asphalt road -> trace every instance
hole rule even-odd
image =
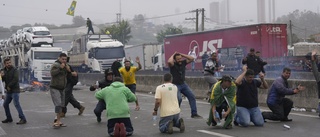
[[[10,106],[14,121],[13,123],[6,124],[0,123],[0,136],[7,137],[104,137],[108,136],[106,128],[107,121],[105,115],[105,110],[103,113],[103,119],[101,123],[97,123],[93,110],[97,102],[93,95],[95,93],[89,91],[87,86],[78,86],[78,90],[74,90],[74,95],[86,108],[82,116],[77,115],[78,111],[69,104],[67,116],[61,120],[68,126],[58,129],[53,129],[52,126],[54,115],[54,108],[49,92],[25,92],[20,94],[20,99],[22,107],[27,118],[28,123],[24,125],[16,125],[15,122],[19,120],[15,109],[12,102]],[[304,136],[309,137],[318,137],[319,135],[318,131],[320,126],[320,119],[315,112],[292,112],[289,117],[294,120],[291,122],[272,122],[268,121],[263,127],[257,127],[251,126],[247,128],[239,127],[227,130],[220,127],[210,127],[205,124],[206,119],[208,116],[209,104],[202,100],[197,100],[198,113],[204,117],[204,119],[194,119],[190,118],[190,108],[188,102],[184,100],[181,107],[182,109],[181,115],[185,120],[186,129],[185,133],[179,133],[179,129],[174,129],[174,133],[169,136],[182,137],[195,137],[199,136],[204,137],[273,137],[277,136],[286,137],[300,137]],[[153,126],[152,115],[154,104],[154,96],[150,94],[146,94],[138,93],[137,95],[140,103],[141,109],[140,111],[134,111],[135,105],[134,103],[130,103],[131,113],[131,119],[133,124],[134,130],[133,136],[138,137],[158,137],[167,136],[167,134],[161,134],[159,131],[157,126]],[[5,114],[2,106],[0,109],[0,120],[5,119]],[[285,124],[292,128],[287,129],[282,126]],[[266,110],[266,108],[261,109]]]

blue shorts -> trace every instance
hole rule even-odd
[[[124,85],[127,87],[131,90],[131,92],[135,94],[136,90],[136,84],[132,84],[128,85]]]

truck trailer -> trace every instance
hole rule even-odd
[[[287,24],[254,24],[256,25],[251,25],[220,29],[201,32],[172,35],[166,36],[164,42],[164,46],[165,60],[167,60],[174,52],[178,52],[186,54],[193,48],[196,53],[197,57],[195,60],[195,69],[202,69],[201,61],[201,57],[206,51],[210,53],[212,52],[216,52],[220,55],[220,59],[225,67],[226,70],[236,67],[235,50],[238,45],[243,49],[244,58],[252,47],[257,51],[261,51],[261,58],[279,58],[287,55],[288,50],[287,45]]]
[[[149,43],[151,44],[146,44],[127,46],[125,48],[126,58],[130,58],[134,60],[137,57],[139,57],[142,68],[142,70],[157,70],[157,56],[161,51],[162,45]]]

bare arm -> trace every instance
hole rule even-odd
[[[194,61],[194,58],[192,56],[180,53],[182,57],[186,58],[187,59],[186,62],[188,64]]]
[[[215,115],[216,109],[216,105],[214,103],[212,106],[212,114],[215,121],[217,120],[215,119],[217,119]]]
[[[142,68],[139,57],[137,55],[136,60],[137,65],[138,63],[137,71],[141,69]]]
[[[173,54],[172,55],[168,60],[167,62],[169,67],[172,67],[174,64],[174,58],[173,58],[176,53],[176,52]]]
[[[153,114],[153,115],[157,115],[158,107],[159,109],[160,105],[161,99],[156,98],[155,103]]]
[[[262,83],[260,87],[258,88],[264,89],[268,89],[268,85],[264,78],[264,74],[263,73],[259,73],[260,76],[259,76]]]
[[[312,50],[311,61],[312,72],[315,78],[315,79],[317,82],[320,81],[320,76],[319,78],[320,75],[318,71],[318,68],[316,62],[316,51],[314,50],[313,52]]]
[[[240,74],[237,78],[235,82],[236,85],[241,85],[242,84],[242,80],[244,77],[247,70],[247,66],[245,65],[243,65],[242,70],[243,68],[243,73]]]

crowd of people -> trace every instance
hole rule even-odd
[[[265,79],[265,72],[263,68],[267,63],[262,60],[254,49],[250,49],[250,51],[241,61],[242,65],[241,69],[242,73],[235,79],[229,75],[224,75],[218,80],[215,74],[221,67],[219,58],[215,52],[202,58],[207,60],[202,63],[204,70],[204,78],[208,83],[208,101],[211,105],[209,111],[209,117],[207,123],[210,126],[219,126],[220,120],[224,119],[223,128],[230,129],[234,126],[232,125],[246,127],[252,122],[255,126],[263,126],[266,120],[281,121],[293,121],[288,116],[293,106],[293,101],[284,96],[296,94],[306,89],[301,85],[290,88],[288,84],[288,80],[291,74],[291,69],[287,67],[283,68],[282,74],[269,86]],[[130,111],[128,103],[135,102],[136,105],[135,110],[140,111],[138,99],[135,94],[136,90],[136,82],[135,73],[141,69],[140,60],[138,56],[135,61],[138,66],[134,66],[131,60],[125,60],[123,67],[120,62],[115,62],[111,68],[105,70],[104,75],[104,79],[98,81],[89,88],[90,91],[96,91],[94,96],[98,99],[94,112],[99,123],[103,120],[101,117],[103,110],[106,110],[107,123],[107,131],[110,136],[121,137],[132,135],[134,130],[130,117]],[[186,66],[195,61],[192,53],[186,54],[175,52],[168,60],[168,65],[170,69],[170,73],[166,73],[163,77],[164,83],[157,86],[155,93],[155,102],[152,115],[157,115],[160,108],[160,114],[159,129],[161,133],[173,134],[173,127],[179,128],[180,132],[185,132],[185,122],[180,116],[182,95],[187,97],[191,110],[190,118],[200,119],[204,118],[198,114],[196,100],[195,96],[192,90],[185,81]],[[53,128],[58,128],[67,126],[60,119],[66,115],[67,111],[66,107],[69,103],[79,110],[78,115],[81,115],[85,109],[75,98],[72,93],[73,87],[78,81],[78,75],[67,62],[68,57],[65,53],[61,53],[56,62],[52,65],[50,73],[51,73],[50,93],[54,107],[55,117],[53,123]],[[0,90],[2,90],[2,99],[5,99],[4,104],[6,119],[1,123],[9,123],[13,121],[8,104],[13,100],[20,119],[16,124],[26,124],[27,121],[19,102],[19,94],[20,92],[18,79],[19,75],[17,69],[12,66],[10,59],[5,59],[4,62],[5,67],[1,72],[0,80],[4,82],[5,86],[0,83]],[[259,89],[269,89],[268,96],[266,102],[271,111],[267,112],[261,112],[258,103],[258,95]],[[313,72],[317,83],[319,94],[320,92],[320,75],[316,63],[316,51],[313,51],[311,57]],[[238,53],[237,57],[242,57]],[[6,89],[6,94],[3,93]]]

